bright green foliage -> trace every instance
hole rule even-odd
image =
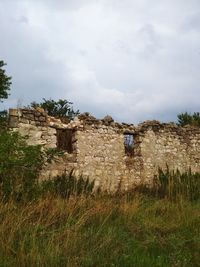
[[[71,106],[73,103],[66,100],[59,99],[58,101],[55,101],[51,99],[47,100],[44,98],[43,97],[43,102],[39,103],[33,102],[30,104],[30,107],[35,108],[40,107],[44,109],[48,114],[48,115],[60,118],[65,118],[72,119],[77,115],[79,114],[79,111],[74,111],[72,106]]]
[[[7,99],[8,97],[8,92],[10,89],[10,85],[12,84],[11,81],[11,77],[8,77],[6,74],[4,69],[3,68],[6,64],[5,65],[4,61],[0,60],[0,102],[2,102],[2,99]]]
[[[36,186],[38,173],[42,165],[43,161],[43,157],[40,146],[28,146],[25,141],[18,133],[14,132],[10,132],[2,128],[0,130],[0,195],[5,201],[12,197],[13,198],[19,200],[23,198],[30,199],[34,193],[34,189]]]
[[[198,112],[192,113],[194,114],[190,114],[186,112],[181,114],[180,114],[176,117],[178,117],[178,125],[182,126],[189,125],[196,126],[200,127],[200,113]]]

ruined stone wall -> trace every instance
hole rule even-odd
[[[49,117],[43,110],[10,110],[10,127],[24,135],[28,136],[27,142],[32,145],[37,144],[42,145],[45,149],[57,147],[58,130],[72,130],[72,151],[64,151],[63,157],[55,157],[51,164],[45,165],[41,174],[41,179],[47,179],[63,173],[64,171],[69,172],[72,170],[76,176],[83,176],[95,181],[95,186],[100,188],[105,191],[112,192],[119,190],[129,190],[142,183],[148,184],[152,184],[154,176],[158,171],[159,167],[163,169],[168,165],[170,169],[177,169],[184,171],[191,167],[193,172],[200,171],[200,129],[189,127],[179,127],[174,124],[162,124],[156,121],[146,122],[141,124],[136,127],[133,125],[116,123],[108,116],[100,120],[88,115],[82,115],[68,123],[62,123],[62,120]],[[133,135],[134,143],[133,153],[129,154],[125,152],[124,141],[124,133]]]
[[[191,168],[192,172],[200,172],[200,129],[196,127],[179,127],[174,124],[162,124],[158,122],[152,122],[147,124],[143,123],[137,130],[141,140],[141,152],[143,165],[141,177],[143,177],[143,181],[146,183],[151,183],[153,177],[157,172],[158,168],[166,169],[166,165],[172,170],[180,169],[178,171],[184,172]]]
[[[18,131],[22,136],[27,136],[27,143],[31,145],[41,145],[45,148],[56,148],[56,129],[49,126],[49,119],[47,115],[43,110],[15,109],[10,109],[9,112],[9,125],[14,131]]]
[[[133,168],[127,168],[125,160],[126,157],[124,151],[124,138],[123,133],[120,133],[117,129],[111,127],[103,126],[103,128],[96,128],[89,129],[85,131],[81,131],[77,132],[77,145],[78,149],[77,154],[77,161],[79,169],[77,174],[82,174],[91,178],[92,180],[95,179],[95,183],[98,187],[102,188],[107,191],[111,192],[115,191],[120,190],[122,186],[127,188],[127,180],[131,178],[134,174],[133,172]]]

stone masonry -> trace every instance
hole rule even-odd
[[[11,129],[18,132],[22,135],[27,137],[27,143],[31,145],[40,145],[45,149],[56,149],[64,151],[63,156],[57,157],[50,163],[45,165],[41,173],[41,179],[49,179],[65,172],[69,172],[73,170],[74,175],[78,177],[83,176],[95,181],[95,188],[101,188],[103,191],[112,192],[129,190],[140,184],[151,185],[154,177],[158,172],[158,167],[165,169],[167,165],[172,170],[178,169],[183,172],[191,168],[192,172],[200,172],[200,128],[188,126],[189,127],[180,127],[173,123],[166,124],[155,121],[147,121],[136,126],[129,124],[114,122],[110,116],[106,116],[104,119],[100,120],[86,113],[80,115],[73,120],[67,123],[53,117],[48,116],[42,109],[10,109],[9,114],[9,124]]]

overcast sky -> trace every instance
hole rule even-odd
[[[55,99],[64,98],[73,102],[75,108],[79,108],[81,112],[87,111],[101,118],[110,113],[116,120],[136,123],[149,119],[158,119],[162,121],[174,121],[178,113],[187,111],[192,112],[200,110],[200,0],[43,0],[0,0],[0,58],[7,62],[7,73],[12,76],[13,83],[10,97],[1,107],[26,105],[32,101],[41,101],[42,97]]]

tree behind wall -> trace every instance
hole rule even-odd
[[[186,112],[181,114],[180,114],[176,117],[178,117],[178,125],[183,126],[190,125],[200,127],[200,114],[199,112],[195,112],[192,114]]]
[[[66,118],[71,120],[72,119],[77,115],[79,114],[79,110],[75,111],[73,109],[72,105],[73,103],[68,101],[68,100],[59,99],[58,101],[55,101],[51,99],[47,100],[44,98],[43,97],[43,102],[39,103],[35,102],[32,102],[30,105],[31,108],[38,108],[38,107],[42,108],[47,112],[49,116],[57,117],[58,118],[64,119]]]

